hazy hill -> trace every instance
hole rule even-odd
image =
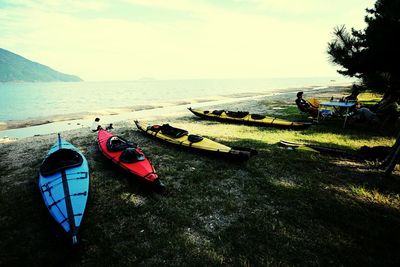
[[[0,48],[0,82],[23,81],[30,82],[34,82],[38,81],[42,82],[59,81],[71,82],[78,81],[83,81],[78,76],[65,74],[52,69],[49,67],[29,60],[23,57],[4,49]]]

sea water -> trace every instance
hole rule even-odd
[[[156,105],[163,102],[170,101],[177,103],[193,99],[217,96],[231,96],[236,94],[257,93],[266,93],[276,90],[281,91],[305,87],[332,86],[350,82],[348,79],[333,77],[324,77],[322,78],[302,78],[268,79],[192,80],[158,80],[111,82],[78,82],[24,83],[20,82],[0,83],[0,121],[21,120],[58,115],[96,111],[108,108],[116,108],[133,107],[137,105]]]

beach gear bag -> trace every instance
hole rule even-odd
[[[139,151],[135,148],[129,147],[130,148],[126,148],[122,153],[120,157],[120,161],[124,163],[132,163],[140,161],[143,161],[145,158],[144,154]]]
[[[324,118],[331,117],[333,115],[333,111],[329,110],[321,110],[319,111],[321,116]]]
[[[107,149],[112,152],[115,152],[122,151],[127,148],[136,148],[137,146],[137,144],[130,142],[118,136],[111,136],[107,141]]]

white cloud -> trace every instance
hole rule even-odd
[[[170,78],[234,78],[267,77],[319,76],[335,74],[335,68],[329,63],[325,52],[332,28],[342,21],[317,23],[299,19],[295,20],[273,17],[260,13],[242,12],[195,1],[172,0],[164,1],[125,0],[122,2],[132,8],[136,5],[154,8],[175,10],[190,14],[199,19],[168,22],[152,21],[104,17],[99,15],[83,18],[73,13],[78,11],[92,12],[91,15],[106,11],[111,3],[105,2],[75,2],[71,5],[61,1],[42,3],[28,3],[16,8],[0,10],[0,39],[5,48],[64,72],[76,74],[87,80],[119,80],[136,79],[141,77]],[[289,11],[298,8],[317,10],[321,7],[314,6],[315,0],[293,1],[299,4],[290,5],[291,1],[267,1],[247,0],[261,9],[266,8]],[[360,10],[361,18],[350,17],[352,21],[361,21],[364,13]]]

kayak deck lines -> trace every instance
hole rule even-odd
[[[42,192],[44,192],[48,191],[54,187],[62,184],[62,181],[50,186],[49,185],[54,183],[62,177],[60,175],[60,177],[53,180],[54,181],[49,181],[49,182],[42,185]],[[67,178],[68,181],[84,179],[88,178],[88,177],[87,173],[81,173],[85,175],[79,177],[73,178]],[[46,187],[45,191],[44,189],[43,191],[43,187]]]
[[[50,214],[61,228],[70,236],[73,245],[78,242],[77,234],[83,218],[87,202],[89,191],[89,171],[88,162],[80,151],[71,144],[65,141],[58,135],[57,141],[50,149],[40,167],[38,184],[44,203]]]
[[[68,199],[70,202],[71,197],[80,196],[86,196],[87,194],[86,190],[85,192],[83,192],[67,195],[60,199],[56,200],[54,200],[54,202],[46,206],[50,209],[53,208],[51,207],[58,204],[62,201],[66,201]]]

